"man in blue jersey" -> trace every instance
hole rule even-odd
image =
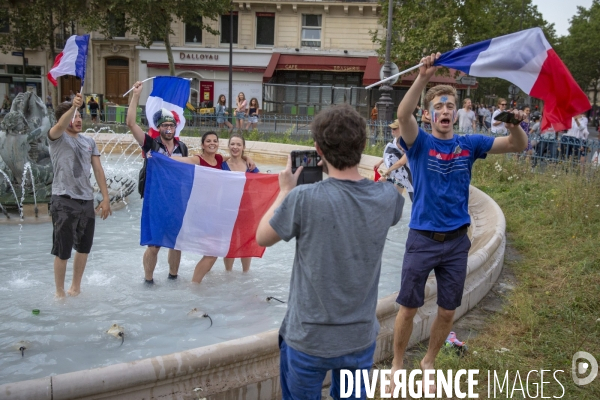
[[[440,53],[422,58],[418,76],[400,104],[397,112],[401,135],[400,144],[407,152],[413,178],[414,198],[402,270],[400,291],[396,301],[401,305],[395,322],[393,371],[403,369],[403,357],[412,332],[414,315],[424,303],[425,285],[430,271],[435,271],[438,293],[437,299],[438,313],[432,325],[428,350],[420,364],[423,371],[434,369],[434,361],[451,329],[456,308],[460,307],[466,275],[468,254],[471,244],[466,232],[470,222],[468,211],[468,200],[472,166],[475,160],[487,155],[523,151],[527,145],[527,136],[518,124],[506,124],[510,135],[495,138],[481,135],[458,136],[452,130],[457,118],[457,98],[455,89],[445,85],[435,86],[426,93],[424,104],[431,117],[432,134],[428,134],[419,128],[412,114],[423,90],[438,68],[433,65]],[[525,117],[521,111],[514,111],[516,118],[521,120]],[[432,387],[423,390],[431,392]]]

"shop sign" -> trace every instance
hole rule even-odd
[[[328,71],[351,72],[363,72],[365,67],[359,66],[335,65],[312,65],[308,64],[304,65],[300,64],[283,64],[278,66],[278,69],[283,70],[301,70],[324,71]]]
[[[215,60],[215,61],[219,59],[219,55],[217,54],[198,53],[180,52],[180,60],[204,60],[206,61]]]

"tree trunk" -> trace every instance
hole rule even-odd
[[[597,107],[596,107],[598,88],[598,79],[597,79],[595,80],[594,81],[594,87],[593,100],[592,107],[593,113],[592,118],[593,116],[594,120],[593,124],[595,125],[595,118],[597,114]]]
[[[169,65],[169,68],[170,76],[175,76],[175,72],[174,61],[172,53],[169,35],[169,27],[167,27],[165,34],[164,41],[167,53]]]
[[[22,57],[23,75],[23,86],[24,84],[23,92],[27,93],[26,74],[26,64],[25,51],[25,47],[21,47]]]
[[[52,10],[49,10],[49,23],[48,27],[50,28],[49,38],[50,56],[51,58],[50,65],[52,69],[56,56],[56,53],[55,48],[56,48],[54,27],[55,27],[54,23]],[[55,87],[52,91],[52,102],[54,107],[59,104],[58,93],[58,87]],[[42,77],[42,83],[46,80]]]

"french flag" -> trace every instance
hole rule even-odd
[[[575,81],[567,68],[549,44],[540,28],[533,28],[477,43],[442,54],[434,64],[456,69],[476,77],[495,77],[507,80],[516,85],[524,92],[532,96],[543,100],[545,104],[541,129],[545,130],[553,126],[556,131],[570,129],[572,117],[588,110],[592,107],[588,98]]]
[[[279,192],[278,174],[239,173],[186,164],[171,159],[154,151],[147,164],[146,181],[141,221],[141,237],[140,244],[166,247],[202,255],[233,258],[246,257],[261,257],[266,249],[257,244],[255,234],[261,218],[275,200]]]
[[[153,81],[153,89],[146,103],[146,115],[149,126],[149,135],[154,138],[159,137],[159,132],[153,121],[153,114],[163,108],[173,112],[177,124],[175,136],[179,137],[180,133],[185,126],[186,120],[183,113],[190,94],[190,81],[186,79],[182,78],[167,76],[157,76]]]
[[[48,72],[47,77],[52,84],[56,87],[58,78],[64,75],[72,75],[81,79],[82,85],[85,78],[89,40],[90,34],[81,36],[73,35],[68,39],[62,52],[56,57],[52,69]]]

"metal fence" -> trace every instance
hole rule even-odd
[[[529,148],[519,155],[529,160],[532,167],[542,166],[555,163],[588,164],[598,165],[598,153],[600,153],[600,143],[598,139],[590,139],[585,141],[562,134],[548,133],[538,136],[530,137]],[[315,116],[309,115],[265,114],[260,116],[257,125],[253,126],[245,121],[241,131],[257,131],[265,141],[275,136],[289,135],[293,140],[311,140],[310,125]],[[208,131],[214,131],[227,133],[227,127],[219,124],[214,114],[194,114],[187,117],[186,126],[182,132],[183,136],[199,136]],[[383,144],[392,140],[389,128],[390,121],[375,121],[367,120],[367,134],[370,145]],[[118,125],[125,124],[126,111],[122,115],[112,118],[113,123]],[[138,121],[144,128],[148,127],[144,112],[138,114]],[[494,136],[488,129],[479,129],[472,133]],[[84,120],[87,126],[90,122],[90,115],[85,115]],[[234,130],[237,130],[235,118],[233,118]],[[465,133],[455,130],[456,134],[473,134]],[[111,121],[110,115],[107,120]]]

